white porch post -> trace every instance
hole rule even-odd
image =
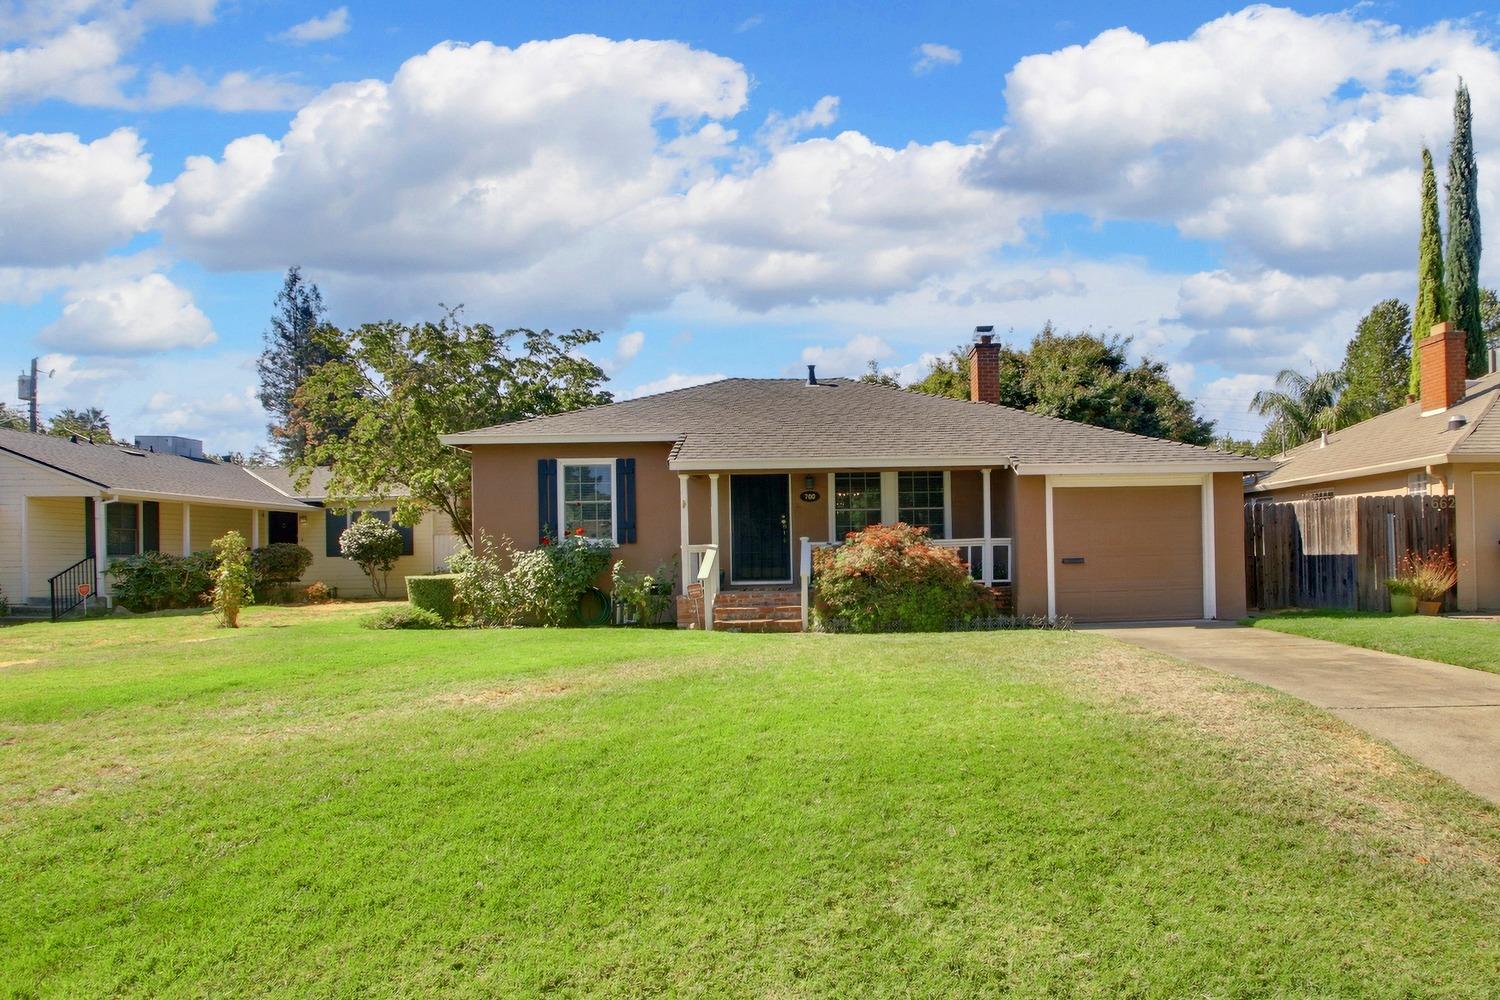
[[[1201,487],[1202,525],[1203,539],[1202,543],[1203,613],[1205,619],[1217,619],[1217,607],[1215,531],[1214,484],[1213,473],[1204,475]]]
[[[192,553],[191,532],[191,503],[184,502],[182,506],[181,547],[183,556],[188,556]]]
[[[260,511],[256,509],[251,509],[251,535],[250,546],[252,549],[260,547]]]
[[[29,534],[28,519],[29,497],[22,495],[20,502],[19,532],[20,556],[20,587],[19,602],[24,603],[30,599],[29,576]]]
[[[983,540],[982,564],[983,582],[987,585],[993,584],[994,579],[992,532],[992,509],[991,468],[982,468],[981,472],[982,482],[982,512],[983,522],[981,536]]]
[[[685,597],[689,584],[690,566],[689,551],[688,475],[679,474],[680,510],[680,529],[682,590]]]
[[[719,474],[713,473],[709,474],[711,494],[710,503],[711,531],[710,542],[717,548],[720,540],[719,511]]]
[[[95,529],[95,552],[96,584],[99,597],[107,602],[109,595],[108,579],[105,573],[108,563],[108,546],[106,508],[111,501],[97,498],[94,505]]]

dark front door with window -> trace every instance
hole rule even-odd
[[[730,476],[732,524],[732,583],[789,582],[792,578],[789,480],[786,474],[774,475],[734,475]]]

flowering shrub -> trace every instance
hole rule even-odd
[[[373,516],[362,516],[355,519],[340,536],[340,551],[343,556],[356,562],[369,578],[375,594],[383,598],[386,594],[388,573],[403,553],[403,540],[396,528]]]
[[[332,600],[332,593],[329,587],[322,581],[315,581],[306,587],[304,594],[305,601],[309,604],[320,604],[327,603]]]
[[[856,632],[935,631],[976,614],[978,594],[966,566],[954,551],[932,544],[925,528],[901,524],[875,525],[849,535],[843,546],[815,549],[813,579],[816,586],[820,617],[839,621],[847,630]]]
[[[537,549],[514,551],[507,541],[481,547],[482,553],[460,552],[449,561],[456,576],[455,595],[461,617],[474,624],[489,626],[532,624],[550,627],[568,624],[575,617],[583,594],[610,565],[610,544],[572,535],[554,541],[549,539]]]
[[[612,587],[614,600],[626,609],[630,621],[639,626],[650,626],[671,607],[675,571],[674,564],[664,563],[650,574],[625,570],[624,561],[615,562],[612,573]]]
[[[1440,601],[1457,584],[1457,567],[1451,554],[1444,548],[1435,548],[1424,554],[1409,553],[1399,561],[1396,574],[1387,584],[1392,593],[1407,593],[1422,602]]]

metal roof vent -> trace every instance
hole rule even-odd
[[[818,386],[819,384],[816,374],[814,364],[808,364],[807,367],[808,372],[807,376],[806,385],[811,386]]]
[[[1462,429],[1468,422],[1466,417],[1462,415],[1452,415],[1447,422],[1447,431],[1456,431]]]

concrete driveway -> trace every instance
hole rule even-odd
[[[1306,700],[1382,739],[1489,800],[1500,804],[1500,675],[1271,631],[1217,623],[1174,625],[1139,625],[1092,629],[1119,640],[1278,689]]]

